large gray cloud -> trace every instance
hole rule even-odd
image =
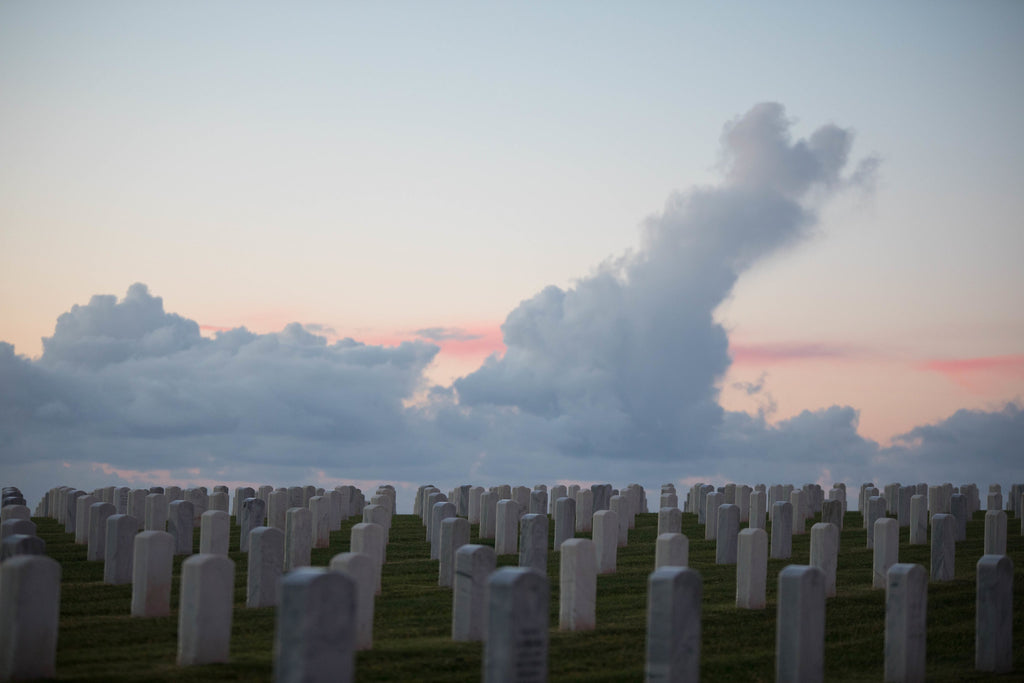
[[[815,130],[808,140],[792,140],[784,110],[778,103],[760,104],[727,126],[723,136],[724,182],[672,195],[661,213],[645,222],[643,246],[636,252],[609,262],[567,290],[550,286],[511,312],[502,328],[507,352],[490,357],[479,371],[454,382],[461,406],[507,408],[506,419],[521,422],[519,432],[536,430],[541,420],[561,451],[586,456],[596,455],[671,460],[704,455],[723,418],[716,385],[730,365],[727,332],[713,320],[714,310],[727,298],[741,273],[762,258],[801,239],[816,223],[815,204],[852,181],[845,176],[852,134],[831,124]]]
[[[9,344],[0,343],[0,461],[3,481],[21,486],[31,498],[59,482],[88,488],[118,481],[118,470],[159,471],[180,479],[286,484],[312,481],[316,476],[451,485],[464,481],[533,483],[566,479],[646,483],[685,479],[794,482],[844,480],[1024,480],[1024,414],[1015,404],[994,412],[960,412],[937,424],[916,428],[885,449],[859,435],[857,409],[837,405],[770,424],[767,414],[727,413],[719,404],[717,386],[730,364],[728,334],[712,317],[744,271],[766,257],[797,243],[815,227],[819,205],[844,187],[869,183],[874,159],[850,167],[851,131],[828,124],[795,141],[782,106],[762,103],[724,127],[721,183],[672,195],[661,212],[644,223],[641,248],[606,262],[569,288],[547,287],[509,313],[502,329],[507,350],[449,387],[428,387],[423,373],[440,348],[422,340],[384,348],[346,339],[329,344],[318,327],[293,324],[272,335],[234,329],[204,339],[194,321],[165,311],[162,300],[137,283],[122,298],[99,296],[61,316],[38,361],[18,356]],[[427,339],[463,338],[461,330],[430,328],[416,332]],[[746,388],[752,394],[764,390],[761,382]]]

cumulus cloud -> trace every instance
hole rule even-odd
[[[164,310],[163,301],[141,284],[132,285],[123,299],[101,295],[61,316],[38,361],[16,355],[12,346],[0,342],[0,459],[6,479],[37,495],[50,486],[65,482],[85,488],[116,481],[146,481],[146,471],[178,482],[187,480],[288,484],[328,479],[453,484],[575,480],[625,483],[694,480],[764,482],[971,479],[979,462],[1013,479],[1024,479],[1024,412],[1014,404],[995,412],[960,412],[941,422],[911,430],[887,449],[859,435],[857,409],[838,405],[770,423],[775,406],[762,378],[742,388],[763,402],[757,415],[726,411],[719,405],[718,386],[732,360],[728,336],[713,316],[747,268],[803,239],[816,225],[818,207],[838,190],[869,185],[877,159],[850,164],[851,131],[828,124],[797,140],[781,105],[760,104],[724,127],[721,182],[673,194],[660,212],[643,223],[641,247],[604,263],[569,288],[547,287],[511,310],[501,328],[506,349],[448,387],[428,386],[423,373],[445,342],[472,342],[481,336],[456,327],[415,330],[416,340],[392,346],[367,345],[347,337],[330,343],[331,328],[293,323],[277,333],[257,334],[240,327],[203,337],[196,322]],[[828,352],[804,348],[798,354]]]
[[[738,277],[758,260],[800,240],[817,222],[816,207],[828,194],[852,182],[845,172],[853,134],[832,124],[818,129],[807,139],[792,140],[791,123],[780,105],[766,102],[727,125],[723,134],[724,179],[720,184],[677,193],[670,197],[661,213],[646,220],[641,249],[608,262],[567,290],[548,287],[512,311],[502,327],[507,352],[490,357],[479,370],[454,382],[461,406],[504,410],[504,419],[518,423],[517,434],[541,430],[564,449],[579,455],[674,460],[704,455],[725,415],[718,402],[717,383],[731,364],[726,331],[712,319],[716,308],[728,297]]]
[[[164,311],[162,300],[137,283],[121,301],[101,295],[61,316],[53,336],[44,341],[44,354],[36,363],[15,355],[10,345],[0,345],[0,425],[5,463],[89,458],[124,469],[168,468],[187,469],[218,459],[243,469],[253,463],[349,466],[354,472],[365,455],[410,441],[404,402],[424,385],[423,370],[434,359],[439,347],[423,342],[405,342],[395,347],[369,346],[347,338],[331,344],[296,322],[273,334],[255,334],[243,328],[220,332],[212,340],[202,337],[195,322]]]

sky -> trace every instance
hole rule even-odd
[[[519,3],[487,7],[466,3],[12,2],[0,4],[0,479],[36,499],[52,485],[394,483],[409,501],[418,484],[597,482],[658,484],[867,481],[1015,483],[1024,480],[1024,229],[1024,142],[1018,113],[1023,110],[1024,6],[1016,2],[792,3]]]

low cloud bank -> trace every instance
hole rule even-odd
[[[502,324],[505,353],[491,355],[479,369],[446,387],[429,386],[423,375],[444,341],[474,339],[462,329],[432,328],[416,331],[421,340],[381,347],[346,339],[331,343],[315,328],[295,323],[272,335],[232,328],[205,339],[196,322],[170,312],[142,283],[131,286],[123,299],[101,295],[61,316],[38,361],[16,355],[11,345],[0,343],[0,457],[4,479],[36,499],[48,486],[144,481],[143,473],[155,471],[179,481],[300,483],[327,478],[450,485],[463,481],[535,483],[562,480],[656,483],[681,480],[790,481],[1024,481],[1024,413],[1015,403],[991,412],[961,411],[936,424],[914,428],[886,449],[858,435],[856,409],[836,405],[770,424],[765,416],[726,411],[719,405],[718,387],[731,362],[728,335],[712,316],[744,272],[760,260],[796,245],[814,230],[821,204],[848,187],[869,187],[876,163],[873,157],[851,165],[852,132],[830,124],[794,141],[782,106],[768,102],[757,106],[724,127],[722,182],[677,193],[644,224],[641,248],[607,261],[569,288],[548,287],[520,304]]]

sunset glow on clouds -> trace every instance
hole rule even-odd
[[[762,481],[1023,479],[1024,315],[1021,308],[1024,139],[1016,134],[1024,93],[1006,86],[1024,61],[1023,8],[1013,2],[975,8],[917,3],[870,8],[726,5],[698,8],[522,5],[469,12],[458,6],[323,6],[304,14],[268,5],[255,13],[229,1],[208,10],[200,31],[190,11],[8,3],[0,14],[0,341],[0,475],[35,496],[55,482],[90,487],[106,482],[392,482],[397,485],[569,481]],[[980,453],[972,468],[957,458]]]

